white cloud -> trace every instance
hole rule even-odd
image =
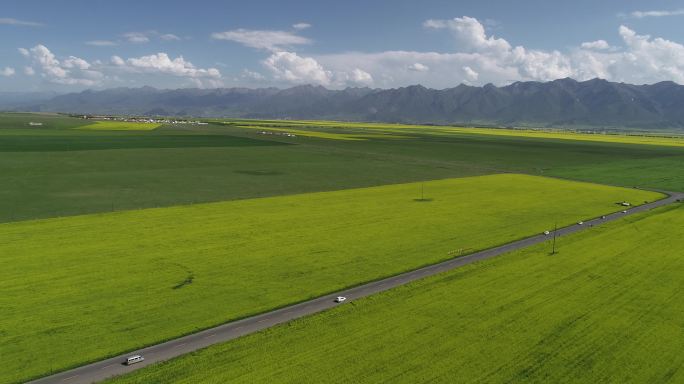
[[[11,67],[5,67],[2,69],[0,69],[0,75],[2,76],[9,77],[14,75],[15,73],[15,69]]]
[[[252,48],[269,50],[274,52],[278,51],[282,51],[292,46],[310,44],[311,40],[287,31],[265,30],[256,30],[238,29],[229,31],[212,33],[211,38],[218,40],[224,40],[233,41]]]
[[[185,60],[182,56],[172,59],[165,53],[161,52],[156,54],[134,58],[129,58],[125,61],[118,56],[112,56],[112,63],[119,67],[122,67],[134,72],[167,74],[181,77],[200,78],[213,78],[218,79],[222,76],[217,68],[208,68],[204,69],[195,67],[191,62]]]
[[[370,74],[377,85],[384,87],[404,86],[419,83],[427,86],[443,88],[461,83],[492,83],[503,84],[518,80],[550,80],[574,75],[572,59],[559,51],[546,51],[530,49],[520,46],[513,47],[505,39],[487,35],[484,26],[475,19],[467,16],[448,20],[428,20],[423,24],[426,28],[449,31],[457,43],[457,51],[449,53],[404,51],[389,51],[374,53],[351,52],[338,54],[318,55],[314,57],[321,65],[334,72],[348,72],[356,68],[363,70]]]
[[[254,81],[263,81],[267,78],[264,75],[258,72],[252,71],[247,69],[243,69],[243,70],[240,77],[243,79]]]
[[[125,62],[121,57],[115,55],[111,57],[111,61],[113,65],[118,66],[125,66],[126,63]]]
[[[276,80],[288,83],[297,84],[314,84],[332,87],[361,86],[371,86],[374,82],[373,75],[359,68],[351,68],[347,70],[330,71],[325,68],[315,59],[311,57],[303,57],[293,52],[280,51],[273,53],[261,63],[266,67]]]
[[[664,80],[672,80],[679,83],[684,83],[684,45],[661,38],[652,38],[648,35],[640,35],[626,26],[620,26],[619,33],[626,46],[625,50],[616,54],[607,56],[608,60],[604,59],[610,72],[610,79],[638,83],[642,82],[646,83]]]
[[[282,80],[293,83],[312,83],[326,86],[331,84],[332,78],[332,73],[326,70],[314,59],[310,57],[299,57],[296,53],[281,51],[275,52],[268,57],[263,63],[267,69],[271,71],[274,76],[277,80]]]
[[[431,19],[424,22],[424,27],[435,29],[447,29],[451,31],[460,44],[459,48],[469,51],[485,51],[489,50],[498,51],[503,51],[510,50],[511,46],[506,40],[486,35],[484,27],[476,18],[465,16],[448,20],[439,20]]]
[[[581,48],[585,49],[594,50],[607,50],[611,48],[609,44],[604,40],[597,40],[595,41],[588,42],[584,42],[581,44]]]
[[[85,44],[87,45],[94,46],[98,46],[102,47],[107,46],[114,46],[118,45],[118,43],[114,41],[106,40],[92,40],[90,41],[86,41]]]
[[[419,72],[425,72],[429,71],[430,68],[428,66],[421,63],[414,63],[408,66],[408,68],[409,70]]]
[[[370,86],[374,84],[374,80],[371,74],[358,68],[355,68],[349,72],[340,72],[334,73],[334,86],[340,87],[351,86]]]
[[[69,56],[68,58],[64,60],[62,64],[64,68],[77,68],[82,70],[86,70],[90,68],[90,64],[86,61],[80,58],[72,56]]]
[[[29,21],[25,21],[12,18],[0,18],[0,24],[5,25],[23,26],[36,27],[44,26],[44,24],[42,23]]]
[[[474,70],[470,67],[469,66],[465,66],[462,68],[465,74],[465,79],[470,82],[474,82],[478,80],[479,76],[479,73]]]
[[[297,30],[302,30],[310,28],[312,25],[308,23],[302,22],[294,24],[293,23],[292,27]]]
[[[85,60],[74,56],[70,56],[61,62],[48,48],[43,45],[37,45],[31,49],[19,48],[20,53],[31,60],[34,66],[39,68],[42,77],[51,82],[58,84],[92,86],[99,85],[104,77],[102,73],[96,70],[91,69],[91,65]],[[26,74],[31,71],[25,70]]]
[[[151,40],[150,39],[145,33],[137,32],[128,32],[123,35],[123,36],[128,42],[133,43],[139,44],[143,43],[147,43]]]
[[[32,76],[35,75],[35,71],[32,67],[28,66],[27,66],[25,67],[24,68],[24,74],[28,76]]]
[[[553,50],[537,50],[522,46],[513,46],[504,39],[488,35],[482,25],[473,18],[464,17],[450,20],[429,20],[424,23],[425,27],[438,30],[449,30],[458,44],[454,52],[387,51],[374,53],[352,52],[311,56],[318,64],[332,73],[348,72],[358,68],[370,74],[377,86],[384,87],[404,86],[418,83],[435,88],[451,87],[461,83],[480,84],[491,83],[502,85],[517,81],[548,81],[566,77],[585,80],[597,77],[609,80],[633,83],[651,83],[666,80],[684,83],[684,45],[664,39],[639,34],[623,25],[617,30],[622,40],[621,46],[611,46],[604,40],[586,42],[565,52]],[[420,72],[417,62],[430,70]]]
[[[684,15],[684,9],[673,10],[667,11],[663,10],[645,11],[635,11],[630,13],[630,16],[637,18],[656,17],[675,16],[679,16]]]
[[[175,34],[167,33],[168,34],[163,34],[159,35],[159,37],[161,40],[168,41],[179,41],[182,39],[176,35]]]

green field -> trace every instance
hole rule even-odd
[[[0,374],[0,382],[11,382],[65,368],[134,348],[378,278],[532,235],[558,224],[564,225],[620,209],[616,202],[625,200],[637,203],[658,198],[660,194],[633,189],[618,188],[524,175],[503,174],[352,190],[122,212],[0,224],[0,288],[1,292],[0,344],[8,357]]]
[[[684,247],[684,206],[679,205],[629,218],[559,239],[559,254],[551,256],[546,245],[536,246],[465,267],[344,305],[329,311],[209,348],[109,381],[116,384],[133,383],[376,383],[380,382],[403,383],[430,382],[525,383],[659,383],[684,381],[684,299],[684,259],[681,251]]]
[[[596,182],[684,191],[684,172],[672,171],[684,167],[684,148],[678,147],[496,135],[462,132],[438,133],[435,127],[406,127],[384,124],[385,130],[394,127],[399,133],[389,133],[363,128],[351,123],[344,127],[335,122],[264,122],[234,121],[229,125],[190,126],[186,125],[163,126],[151,131],[104,131],[71,129],[90,121],[53,115],[1,114],[0,122],[0,173],[5,181],[0,188],[0,222],[123,210],[335,190],[426,180],[509,172],[556,176]],[[323,132],[329,135],[360,138],[364,140],[333,140],[322,137],[297,136],[293,138],[259,134],[257,129],[239,127],[248,124],[282,130],[295,124],[300,131]],[[25,125],[38,118],[46,122],[42,128],[31,128]]]

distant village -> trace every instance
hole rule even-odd
[[[126,122],[139,123],[162,124],[179,124],[202,125],[207,125],[207,122],[179,119],[160,118],[138,117],[124,117],[118,116],[96,115],[76,115],[72,117],[76,117],[89,120],[109,121]]]

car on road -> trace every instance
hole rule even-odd
[[[578,225],[582,225],[585,223],[583,221],[579,221],[578,224]]]
[[[143,357],[140,355],[133,355],[135,356],[131,356],[126,359],[125,365],[130,365],[144,361],[144,357]]]
[[[623,210],[622,213],[627,213],[627,210]]]
[[[606,216],[604,215],[600,217],[602,218],[600,219],[606,219]]]
[[[339,297],[336,297],[335,301],[336,303],[340,303],[346,300],[346,297],[342,296],[337,296]]]
[[[550,233],[551,232],[547,230],[542,233],[545,235],[549,235]]]

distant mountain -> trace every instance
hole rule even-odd
[[[22,106],[36,111],[107,114],[159,115],[294,119],[328,119],[389,122],[511,126],[636,128],[653,129],[684,129],[684,86],[671,82],[662,82],[650,85],[633,85],[597,79],[581,82],[567,78],[548,82],[517,82],[500,88],[490,84],[480,87],[464,85],[441,90],[429,89],[419,85],[393,89],[348,88],[343,90],[331,90],[318,86],[305,85],[282,90],[275,88],[249,89],[245,88],[161,90],[149,87],[137,88],[119,88],[100,91],[88,91],[57,96],[47,101]]]
[[[55,92],[12,92],[0,91],[0,110],[6,110],[15,109],[28,104],[33,104],[48,101],[59,94]]]

